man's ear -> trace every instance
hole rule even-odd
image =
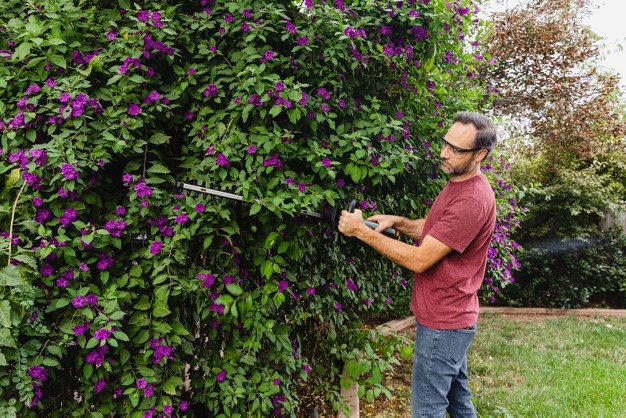
[[[476,160],[477,162],[482,163],[488,156],[491,150],[485,149],[481,149],[475,154],[477,155],[481,153],[483,151],[485,151],[485,153],[483,157],[479,160]]]

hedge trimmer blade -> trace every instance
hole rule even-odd
[[[190,182],[183,182],[179,175],[174,184],[174,194],[181,194],[186,191],[191,195],[198,196],[202,194],[224,198],[240,202],[251,203],[242,196],[235,194],[209,188],[202,185],[198,185]],[[329,222],[332,228],[336,229],[339,221],[339,208],[335,206],[321,213],[305,210],[300,211],[302,215],[318,218]],[[381,232],[385,235],[392,238],[399,238],[400,233],[393,228],[389,228]],[[358,200],[353,200],[349,206],[349,212],[353,212],[358,204]],[[365,224],[372,229],[376,229],[378,225],[376,222],[364,221]]]

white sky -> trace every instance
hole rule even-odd
[[[595,33],[604,38],[604,59],[599,64],[603,67],[618,74],[621,78],[621,90],[626,94],[626,0],[595,0],[591,15],[587,17],[584,21]],[[493,0],[484,5],[487,10],[502,10],[506,7],[511,8],[520,2],[520,0]]]
[[[622,83],[622,91],[626,93],[626,26],[623,19],[626,15],[626,2],[623,0],[595,0],[599,7],[586,21],[594,32],[606,39],[604,41],[607,46],[605,50],[605,59],[601,64],[605,67],[618,73],[621,77]]]

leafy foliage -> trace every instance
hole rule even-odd
[[[333,233],[332,229],[298,215],[303,208],[318,211],[360,197],[363,209],[423,215],[441,186],[435,152],[425,138],[436,137],[457,111],[475,108],[483,93],[474,66],[482,58],[467,42],[481,28],[473,7],[465,2],[421,1],[397,2],[390,8],[378,2],[260,1],[114,1],[80,2],[53,0],[30,3],[8,0],[0,4],[0,111],[2,196],[0,207],[2,298],[0,302],[0,410],[3,415],[90,416],[121,415],[267,416],[300,411],[315,397],[341,409],[337,386],[345,364],[349,373],[342,383],[359,380],[368,398],[388,391],[381,384],[381,372],[390,365],[397,342],[363,329],[363,317],[390,310],[406,292],[411,277],[358,244]],[[171,187],[176,175],[245,196],[251,205],[206,200],[198,196],[173,195]]]
[[[524,267],[516,276],[517,282],[507,290],[507,298],[510,303],[525,306],[536,306],[562,308],[579,308],[592,303],[607,306],[625,307],[626,297],[626,235],[620,231],[610,231],[596,235],[583,239],[555,239],[551,241],[536,242],[525,247],[525,252],[519,257]]]
[[[516,141],[510,141],[514,149],[517,143],[521,152],[526,155],[542,154],[547,160],[546,171],[581,160],[588,161],[615,144],[614,140],[626,134],[626,126],[619,103],[618,77],[597,67],[602,52],[599,40],[582,21],[594,4],[591,0],[527,0],[506,11],[493,14],[494,28],[487,41],[494,69],[482,72],[495,94],[494,110],[497,115],[511,117],[521,130]]]

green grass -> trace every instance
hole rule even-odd
[[[626,319],[558,317],[526,318],[505,317],[495,314],[481,315],[478,331],[468,354],[470,385],[475,397],[477,413],[482,417],[626,417]]]

